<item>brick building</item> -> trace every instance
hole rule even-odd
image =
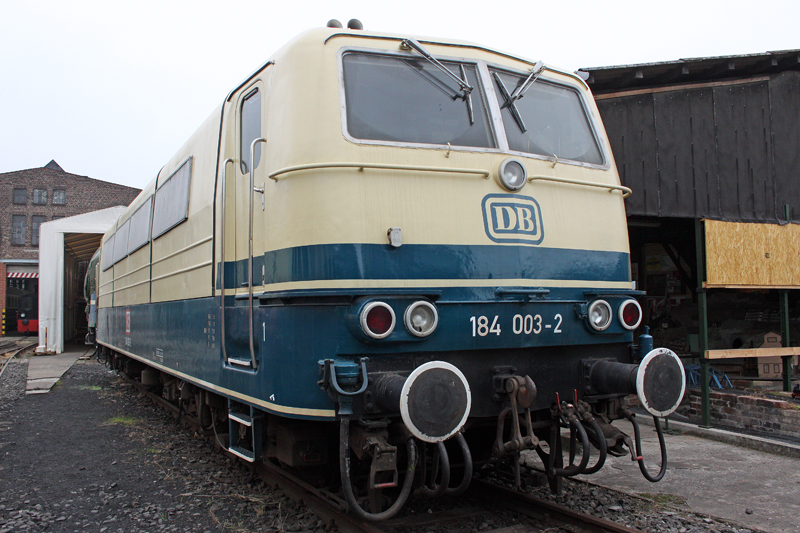
[[[119,205],[128,206],[141,190],[65,172],[54,160],[43,167],[0,173],[0,278],[5,280],[0,286],[0,301],[6,317],[2,334],[16,330],[16,312],[21,300],[38,298],[39,227],[42,223],[60,218],[68,217]]]

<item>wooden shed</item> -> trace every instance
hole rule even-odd
[[[757,366],[746,358],[764,355],[759,350],[772,350],[769,356],[783,356],[783,388],[789,388],[793,372],[791,361],[800,328],[800,305],[800,233],[800,49],[739,56],[686,59],[660,63],[580,69],[597,99],[623,184],[633,190],[626,204],[630,232],[632,271],[640,287],[648,292],[643,308],[656,341],[682,354],[699,357],[706,371],[708,358],[717,359],[730,370],[757,376]],[[761,348],[765,332],[780,331],[784,348]]]

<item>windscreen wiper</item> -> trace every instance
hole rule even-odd
[[[527,90],[531,87],[546,68],[542,61],[538,61],[531,70],[531,72],[524,82],[512,93],[510,97],[513,102],[522,98]]]
[[[401,48],[415,51],[438,69],[444,73],[457,83],[463,92],[462,97],[467,104],[470,122],[470,125],[474,124],[474,112],[471,97],[471,93],[473,89],[466,80],[467,79],[466,72],[463,65],[460,65],[460,71],[463,79],[459,77],[435,58],[419,43],[413,39],[404,39],[401,44]]]
[[[526,132],[526,127],[522,118],[515,104],[516,101],[522,98],[527,91],[546,68],[542,62],[538,61],[534,66],[529,75],[522,84],[521,84],[510,94],[496,71],[492,73],[503,97],[505,103],[503,107],[507,107],[511,113],[516,123],[523,133]]]

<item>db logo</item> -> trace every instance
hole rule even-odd
[[[500,243],[540,244],[544,236],[541,213],[538,203],[533,198],[519,195],[491,194],[483,198],[482,206],[485,230],[487,235],[492,241]]]

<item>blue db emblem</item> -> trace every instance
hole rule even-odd
[[[541,244],[544,236],[541,213],[538,203],[533,198],[519,195],[491,194],[483,198],[482,207],[485,230],[488,237],[494,242],[505,243]]]

